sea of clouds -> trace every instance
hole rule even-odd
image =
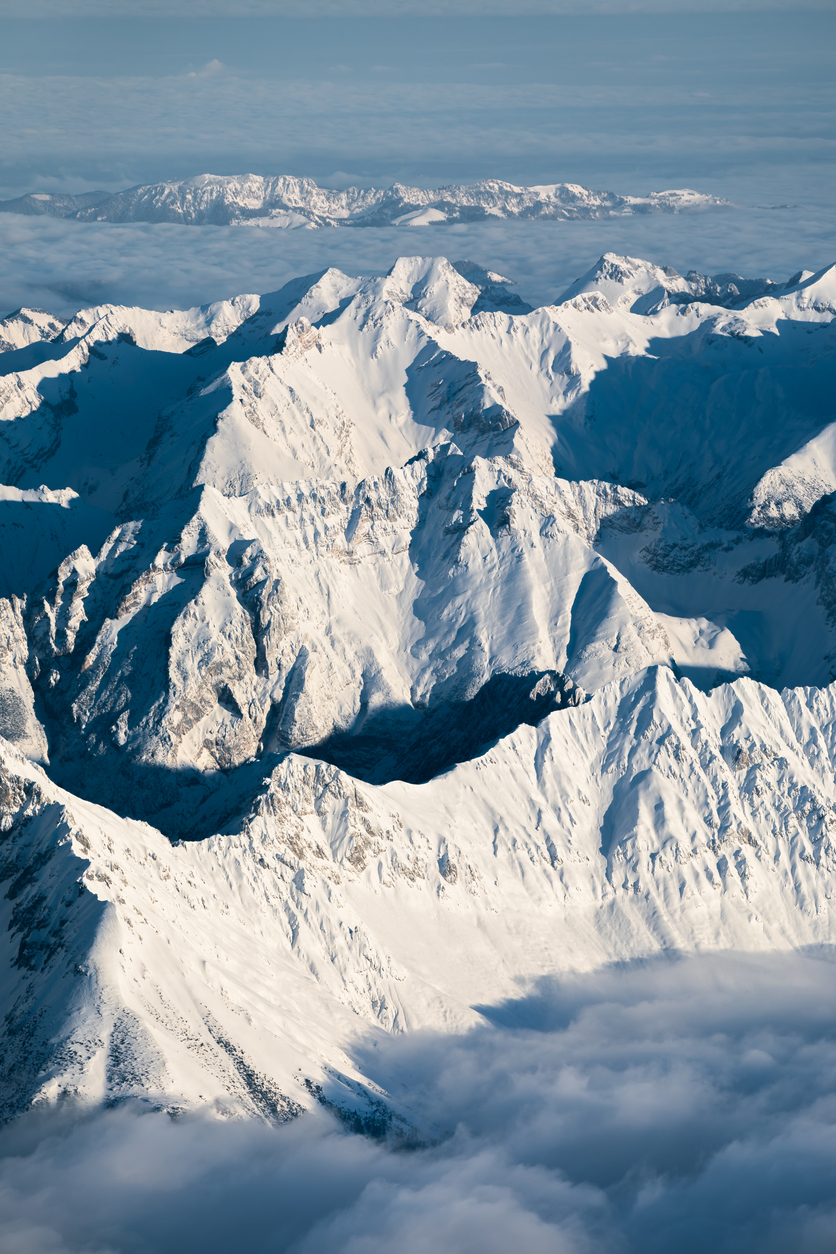
[[[421,1137],[417,1148],[350,1135],[318,1110],[280,1128],[120,1109],[77,1117],[31,1116],[6,1129],[0,1138],[0,1246],[10,1254],[268,1254],[389,1254],[508,1254],[785,1254],[831,1254],[836,1240],[836,953],[820,951],[803,954],[720,954],[656,960],[547,983],[502,1006],[482,1007],[485,1024],[461,1037],[419,1033],[359,1050],[356,1061],[412,1111]]]
[[[352,275],[385,272],[400,255],[446,255],[450,260],[469,259],[512,278],[521,296],[534,307],[551,303],[576,278],[587,271],[605,250],[640,257],[687,272],[692,267],[704,273],[732,272],[784,281],[800,269],[817,270],[836,261],[829,208],[733,210],[614,219],[604,222],[492,222],[406,229],[342,228],[285,231],[245,227],[192,227],[169,225],[81,223],[0,213],[0,317],[22,306],[44,308],[67,317],[81,307],[109,302],[156,309],[187,308],[247,292],[270,293],[291,279],[334,266]]]

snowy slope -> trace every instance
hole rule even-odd
[[[471,221],[488,217],[586,219],[638,213],[675,213],[721,207],[729,202],[687,189],[662,191],[643,196],[625,196],[563,183],[524,187],[497,180],[428,190],[397,184],[388,189],[348,189],[341,191],[320,188],[312,179],[287,176],[220,176],[205,174],[184,180],[137,187],[114,195],[93,192],[77,198],[39,193],[0,203],[0,211],[104,221],[173,222],[187,224],[249,224],[282,229],[333,226],[425,226],[444,222]]]
[[[39,309],[20,309],[0,320],[0,352],[5,352],[57,337],[67,322]]]
[[[118,817],[57,789],[31,764],[7,749],[3,759],[4,875],[8,882],[5,1000],[8,1011],[2,1094],[6,1116],[36,1101],[140,1099],[168,1109],[211,1104],[221,1113],[245,1111],[281,1121],[313,1102],[316,1085],[334,1105],[373,1119],[381,1101],[401,1119],[410,1116],[368,1083],[352,1061],[353,1047],[373,1033],[426,1027],[460,1029],[477,1020],[473,1007],[517,994],[540,975],[676,948],[782,948],[833,940],[832,896],[836,879],[836,690],[774,692],[744,680],[706,696],[665,669],[652,669],[603,689],[591,702],[516,732],[487,753],[427,785],[360,786],[334,768],[290,755],[268,776],[250,814],[223,836],[173,846],[153,828]]]
[[[101,305],[66,322],[23,310],[0,327],[0,514],[5,556],[0,594],[0,738],[4,819],[6,1112],[70,1091],[93,1101],[132,1094],[167,1107],[202,1103],[284,1119],[319,1097],[378,1118],[410,1118],[370,1088],[350,1060],[359,1032],[473,1023],[475,1005],[497,1000],[537,975],[670,948],[790,946],[831,939],[835,654],[833,364],[836,267],[781,283],[675,272],[607,254],[554,305],[528,311],[501,278],[471,262],[402,257],[384,277],[311,274],[274,293],[163,313]]]

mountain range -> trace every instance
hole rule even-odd
[[[467,261],[404,256],[384,276],[306,275],[276,291],[173,312],[99,305],[68,319],[24,309],[0,321],[0,527],[5,555],[0,603],[0,798],[4,1025],[0,1094],[4,1118],[40,1103],[141,1101],[172,1112],[199,1107],[284,1121],[319,1103],[363,1130],[415,1130],[407,1096],[384,1091],[369,1060],[377,1033],[461,1029],[541,976],[671,950],[790,948],[836,938],[831,906],[836,880],[836,266],[779,281],[690,274],[607,253],[551,305],[528,309],[505,277]]]
[[[218,176],[206,174],[188,179],[135,187],[119,193],[91,192],[76,196],[38,192],[0,202],[0,212],[70,218],[85,221],[169,223],[192,225],[246,225],[281,228],[420,226],[454,222],[470,222],[488,219],[596,219],[636,214],[692,212],[729,206],[724,199],[686,189],[653,192],[646,196],[626,196],[567,183],[522,187],[497,180],[485,180],[469,185],[453,185],[431,190],[395,184],[390,188],[333,190],[318,187],[312,179],[289,176]]]

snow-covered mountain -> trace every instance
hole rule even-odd
[[[363,1034],[475,1023],[477,1011],[541,975],[672,948],[783,947],[836,939],[832,908],[836,826],[836,583],[834,575],[836,267],[777,282],[688,275],[608,254],[551,306],[529,311],[498,274],[442,258],[402,257],[385,277],[355,278],[330,269],[269,293],[168,314],[102,305],[64,321],[22,310],[0,324],[0,510],[5,556],[0,604],[0,731],[4,906],[4,1111],[73,1094],[90,1101],[136,1096],[169,1109],[206,1104],[283,1119],[320,1100],[363,1120],[409,1123],[410,1115],[351,1060]]]
[[[727,206],[728,201],[688,189],[653,192],[645,196],[625,196],[566,183],[521,187],[498,180],[485,180],[469,185],[454,185],[430,190],[395,184],[389,189],[321,189],[312,179],[289,176],[219,176],[206,174],[183,180],[136,187],[116,194],[88,193],[78,197],[60,194],[34,193],[0,203],[0,211],[97,221],[264,226],[278,228],[337,226],[418,226],[496,218],[594,219],[634,214],[687,212]]]

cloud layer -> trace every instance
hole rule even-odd
[[[79,1254],[91,1251],[213,1254],[238,1249],[305,1254],[379,1254],[396,1249],[407,1254],[499,1254],[513,1248],[536,1254],[703,1254],[708,1249],[724,1254],[826,1254],[836,1240],[836,955],[714,955],[649,963],[547,985],[505,1006],[485,1008],[486,1026],[458,1038],[417,1035],[393,1040],[359,1060],[415,1111],[422,1128],[435,1130],[425,1148],[401,1150],[343,1134],[318,1113],[276,1130],[246,1123],[224,1124],[118,1110],[72,1122],[23,1120],[0,1136],[0,1244],[12,1254]]]
[[[691,215],[640,217],[597,222],[503,222],[405,229],[342,229],[275,231],[256,228],[88,224],[0,214],[0,316],[25,304],[66,315],[83,306],[109,302],[156,308],[189,307],[246,292],[273,292],[291,278],[336,266],[352,274],[386,271],[399,255],[429,254],[471,259],[516,279],[521,296],[535,307],[549,302],[607,251],[637,256],[686,272],[690,267],[709,273],[731,271],[783,280],[803,268],[815,270],[835,260],[829,208],[805,210],[735,210]]]

